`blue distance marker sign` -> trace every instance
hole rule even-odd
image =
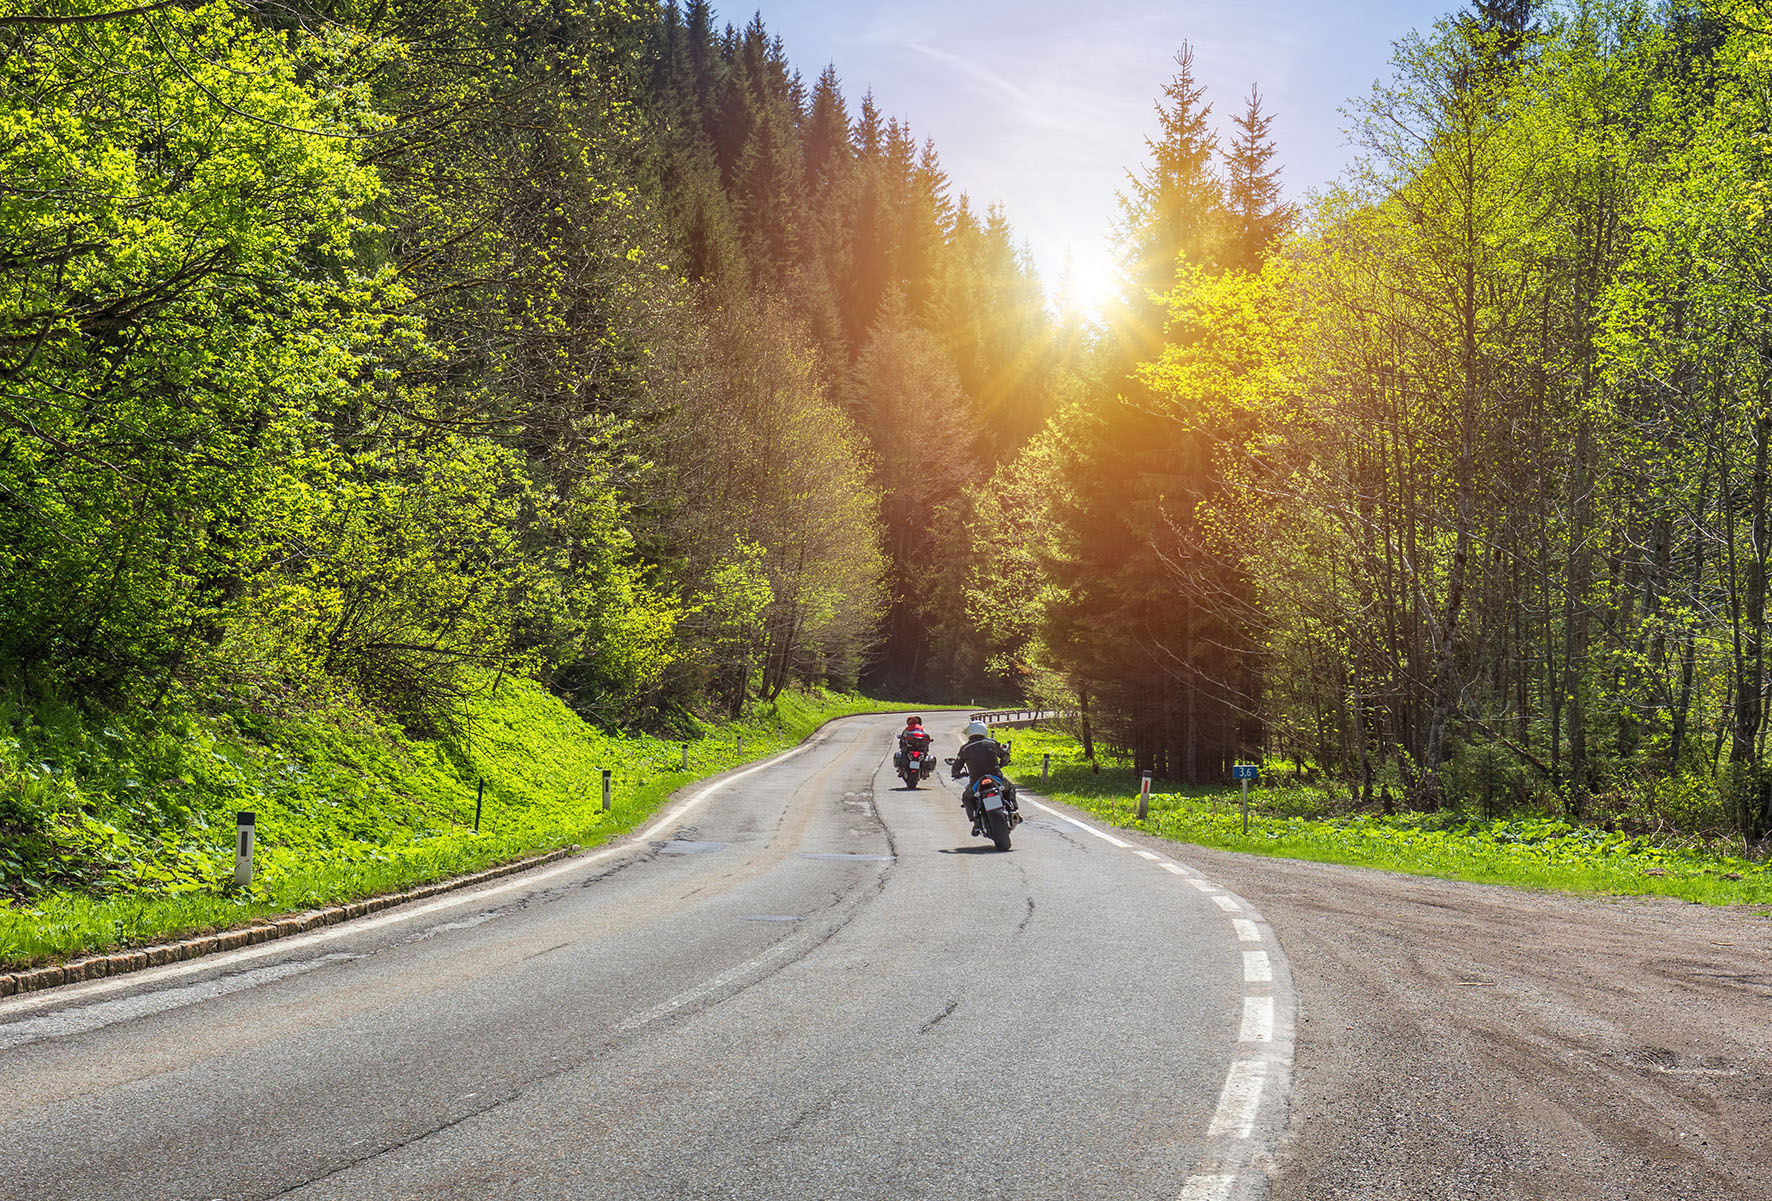
[[[1255,780],[1259,778],[1259,766],[1255,764],[1234,764],[1232,778],[1236,780]]]

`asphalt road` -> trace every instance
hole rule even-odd
[[[1772,1201],[1772,919],[1759,907],[1715,908],[1664,898],[1578,897],[1187,848],[1187,860],[1261,906],[1290,956],[1299,1002],[1291,1125],[1277,1156],[1273,1201]],[[1127,834],[1137,845],[1166,845]]]
[[[1264,1197],[1290,1086],[1294,1004],[1290,969],[1262,915],[1161,848],[1137,846],[1032,803],[1007,855],[970,836],[951,784],[901,790],[889,763],[896,717],[834,722],[798,751],[686,794],[653,826],[619,849],[245,951],[0,1002],[0,1196],[8,1199],[321,1198],[1143,1198],[1195,1201]],[[952,751],[958,724],[938,723],[938,750]]]

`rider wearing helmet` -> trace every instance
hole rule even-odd
[[[906,725],[898,734],[898,749],[894,757],[894,768],[900,770],[905,769],[910,755],[914,751],[919,751],[928,756],[932,743],[932,737],[922,728],[922,719],[918,716],[909,716]],[[919,774],[919,778],[928,771],[926,766]],[[924,763],[933,763],[929,759]]]
[[[1016,787],[999,770],[1011,760],[1007,750],[989,736],[988,728],[983,721],[973,720],[966,728],[967,741],[961,748],[953,762],[951,773],[955,780],[969,775],[971,781],[962,794],[962,801],[970,816],[973,812],[972,801],[977,781],[987,774],[994,775],[1003,780],[1005,799],[1012,806],[1015,802]],[[974,834],[978,833],[975,817]]]

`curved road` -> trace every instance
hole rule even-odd
[[[1010,855],[970,836],[951,784],[904,791],[890,770],[895,716],[834,722],[796,750],[692,791],[627,843],[495,884],[230,954],[0,1002],[0,1196],[7,1198],[796,1198],[1142,1198],[1195,1201],[1262,1197],[1289,1090],[1294,1005],[1288,967],[1261,915],[1163,850],[1135,845],[1029,800]],[[936,723],[939,750],[956,745],[958,721]]]

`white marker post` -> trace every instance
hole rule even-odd
[[[1254,764],[1234,764],[1233,769],[1233,777],[1241,783],[1242,832],[1247,835],[1249,826],[1249,805],[1248,796],[1250,780],[1259,779],[1259,766]]]
[[[609,812],[611,803],[611,779],[612,773],[611,769],[601,769],[602,785],[602,811]]]
[[[1050,753],[1043,754],[1042,767],[1042,774],[1041,776],[1043,783],[1049,779],[1050,759]]]
[[[688,744],[683,744],[681,750],[681,760],[680,769],[687,772],[689,765],[689,748]]]
[[[245,888],[251,883],[255,834],[255,812],[241,811],[237,813],[237,834],[234,884],[235,888]]]
[[[736,750],[737,754],[742,756],[744,749],[744,742],[742,734],[736,735]]]
[[[1148,806],[1152,773],[1149,769],[1142,771],[1141,778],[1138,811],[1138,820],[1143,821],[1148,818]]]

